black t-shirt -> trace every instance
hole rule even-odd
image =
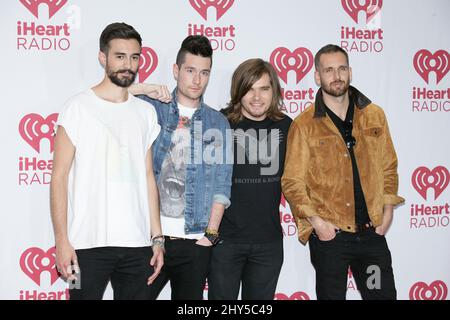
[[[279,208],[281,197],[281,177],[283,173],[286,148],[286,142],[289,126],[292,120],[287,116],[277,122],[267,118],[261,121],[255,121],[245,118],[237,124],[229,123],[234,132],[234,161],[231,194],[231,205],[225,212],[219,229],[220,235],[225,241],[237,243],[262,243],[282,239],[283,234],[281,229]],[[269,147],[265,148],[265,142]]]

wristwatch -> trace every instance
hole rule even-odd
[[[212,244],[214,246],[218,245],[216,244],[221,244],[223,240],[220,238],[218,233],[211,233],[207,231],[206,231],[204,235]]]

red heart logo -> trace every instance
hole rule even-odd
[[[39,18],[39,6],[42,4],[47,4],[49,12],[49,19],[51,19],[67,2],[67,0],[20,0],[21,3],[37,18]]]
[[[344,9],[353,20],[358,24],[358,15],[360,11],[364,11],[366,14],[366,23],[368,23],[381,11],[383,0],[367,0],[361,5],[358,0],[341,0],[342,5]]]
[[[284,207],[285,209],[286,207],[286,200],[283,194],[281,196],[280,205]]]
[[[282,293],[279,293],[275,294],[274,300],[310,300],[310,297],[304,292],[296,292],[289,297],[286,295]]]
[[[50,115],[45,119],[38,114],[33,113],[27,115],[23,117],[19,124],[19,132],[23,139],[35,150],[40,154],[40,144],[41,140],[45,138],[50,141],[50,152],[53,152],[54,146],[54,130],[58,116],[58,114],[54,113]]]
[[[50,272],[51,278],[51,285],[56,282],[59,277],[56,267],[55,263],[56,253],[56,247],[51,248],[46,252],[39,248],[34,247],[28,249],[21,255],[20,260],[20,266],[23,272],[38,285],[40,286],[40,277],[42,272],[46,271]]]
[[[235,0],[190,0],[190,3],[193,8],[202,16],[204,20],[207,20],[207,14],[208,8],[212,6],[216,9],[217,20],[219,20],[230,8],[233,4]]]
[[[438,280],[433,282],[429,285],[424,282],[418,282],[411,287],[409,295],[411,300],[444,300],[447,298],[448,290],[446,284],[442,281]]]
[[[450,55],[447,51],[443,50],[438,50],[433,54],[429,51],[425,49],[422,49],[415,54],[413,61],[414,67],[418,74],[424,79],[427,84],[429,83],[429,72],[436,72],[436,79],[437,84],[443,79],[450,69]]]
[[[270,63],[271,63],[281,79],[287,84],[288,72],[292,70],[296,73],[296,84],[298,84],[308,73],[312,68],[314,60],[313,56],[310,50],[306,48],[301,47],[296,49],[292,52],[288,49],[283,47],[279,47],[273,51],[270,57]]]
[[[139,77],[139,83],[143,82],[154,72],[157,67],[158,63],[158,57],[156,53],[152,48],[146,47],[142,47],[142,48],[138,73]]]
[[[447,187],[450,181],[450,173],[444,166],[439,166],[430,171],[427,167],[420,167],[415,170],[412,175],[412,185],[423,198],[427,201],[427,190],[431,187],[434,191],[435,201]]]
[[[347,274],[348,278],[348,279],[352,279],[353,278],[353,274],[351,268],[348,268],[348,276]]]

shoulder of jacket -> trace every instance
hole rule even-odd
[[[313,105],[315,104],[311,105],[307,108],[293,120],[293,124],[297,125],[298,126],[304,126],[310,124],[314,123],[312,122],[317,118],[314,118],[315,106]]]

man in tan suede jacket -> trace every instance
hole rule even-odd
[[[351,85],[352,73],[346,51],[335,45],[328,45],[319,50],[315,57],[315,79],[320,88],[316,96],[315,104],[299,115],[291,125],[288,136],[285,169],[282,179],[282,188],[296,221],[299,240],[304,244],[309,243],[312,263],[316,271],[316,298],[339,300],[346,298],[347,273],[350,266],[363,299],[396,299],[396,295],[391,256],[384,236],[392,220],[394,206],[405,201],[397,195],[398,186],[397,159],[384,111]]]

